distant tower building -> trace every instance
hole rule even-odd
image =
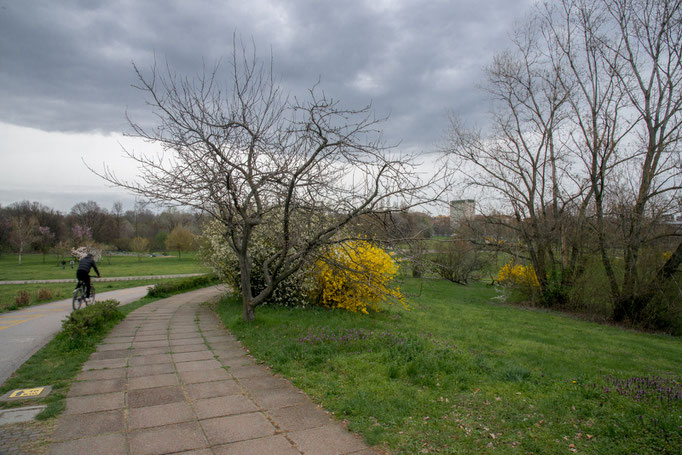
[[[473,218],[475,213],[475,200],[471,199],[465,200],[457,200],[451,201],[450,206],[450,222],[453,227],[457,226],[461,221]]]

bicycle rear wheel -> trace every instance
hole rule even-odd
[[[73,310],[77,310],[80,309],[84,299],[83,290],[81,286],[78,286],[73,292],[72,306]]]

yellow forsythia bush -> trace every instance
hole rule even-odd
[[[316,262],[317,276],[317,300],[319,304],[333,308],[341,308],[353,312],[360,312],[368,314],[368,310],[379,311],[381,302],[391,303],[397,301],[407,308],[404,297],[398,288],[389,287],[398,270],[398,266],[391,256],[382,249],[366,241],[357,240],[342,243],[332,247]]]
[[[526,266],[519,264],[516,264],[513,259],[506,264],[498,271],[497,280],[500,283],[504,285],[514,285],[532,289],[539,287],[539,282],[534,268],[530,265]]]

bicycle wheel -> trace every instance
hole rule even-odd
[[[90,292],[90,296],[89,297],[85,299],[86,306],[94,303],[95,301],[95,289],[93,285],[91,284]]]
[[[77,310],[81,307],[83,300],[83,290],[81,286],[79,286],[73,291],[73,295],[72,304],[73,310]]]

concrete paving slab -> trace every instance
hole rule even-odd
[[[291,432],[287,435],[303,452],[318,455],[341,455],[348,454],[369,448],[360,438],[352,434],[339,425],[328,425],[323,427]]]
[[[172,359],[175,363],[186,362],[191,362],[195,361],[204,360],[214,359],[214,355],[211,351],[207,350],[201,350],[203,351],[198,351],[182,353],[176,353],[172,355]]]
[[[329,415],[322,409],[312,403],[305,403],[305,404],[268,410],[268,414],[276,425],[283,431],[290,432],[321,427],[332,423]]]
[[[185,398],[182,390],[180,386],[166,386],[153,388],[132,390],[127,393],[127,403],[129,408],[138,408],[180,402],[184,402]]]
[[[209,441],[212,445],[219,444],[224,444],[274,435],[276,431],[275,427],[260,413],[250,413],[216,418],[204,420],[200,422]]]
[[[196,417],[189,404],[183,401],[181,402],[138,408],[133,408],[129,410],[128,419],[128,427],[131,431],[140,429],[186,422],[195,421]]]
[[[190,450],[207,448],[208,445],[201,428],[197,422],[187,422],[184,423],[141,430],[135,432],[129,433],[129,446],[131,455],[159,455],[180,452]]]
[[[172,347],[188,345],[193,345],[195,344],[204,345],[204,341],[202,337],[198,336],[198,337],[178,339],[171,339],[169,342]]]
[[[135,342],[156,341],[167,341],[167,333],[163,332],[156,334],[144,335],[135,337]]]
[[[135,349],[147,348],[160,347],[165,347],[169,346],[169,345],[168,341],[163,340],[161,341],[153,341],[133,342],[131,346]]]
[[[94,437],[72,440],[54,444],[50,448],[49,455],[91,455],[96,454],[119,455],[128,455],[126,440],[122,433],[115,434],[99,435]]]
[[[222,366],[219,362],[214,359],[210,359],[208,360],[201,360],[186,362],[176,363],[175,367],[178,372],[201,371],[221,368]]]
[[[169,373],[165,374],[144,376],[129,378],[128,389],[130,391],[138,389],[145,389],[165,386],[176,385],[180,384],[178,377],[175,373]]]
[[[168,349],[170,351],[174,354],[177,353],[193,352],[209,350],[208,349],[205,344],[192,344],[190,345],[184,345],[174,346]]]
[[[165,363],[172,363],[173,359],[172,359],[170,354],[162,353],[164,354],[154,354],[143,356],[138,356],[131,358],[130,363],[131,366],[140,366],[156,364]]]
[[[73,415],[66,419],[60,419],[59,423],[55,432],[51,438],[56,441],[64,441],[68,440],[94,436],[107,433],[121,433],[124,429],[124,421],[123,410],[107,411]]]
[[[233,380],[205,382],[191,384],[187,384],[185,388],[189,396],[193,400],[197,400],[205,398],[210,398],[220,396],[224,396],[233,395],[241,393],[241,389],[237,383]]]
[[[125,358],[131,356],[131,350],[127,349],[115,349],[117,350],[100,351],[96,352],[91,355],[89,360],[101,360],[112,359]]]
[[[117,392],[121,392],[125,390],[126,382],[125,378],[119,378],[117,379],[108,379],[92,381],[88,381],[74,382],[71,387],[69,393],[69,397],[83,396],[104,393]]]
[[[66,409],[64,413],[66,415],[86,413],[119,409],[124,407],[124,392],[113,392],[115,393],[110,393],[94,395],[90,395],[79,397],[71,397],[66,399]]]
[[[266,454],[279,455],[300,455],[299,451],[293,447],[287,439],[281,435],[274,436],[244,441],[216,447],[213,450],[215,455],[262,455]]]
[[[200,449],[198,450],[194,450],[188,451],[178,452],[172,455],[214,455],[214,452],[210,449]]]
[[[82,371],[96,370],[118,368],[122,368],[126,366],[128,361],[126,356],[126,358],[122,358],[99,360],[89,360],[83,364]]]
[[[91,370],[82,372],[77,376],[76,380],[79,381],[98,380],[111,379],[124,378],[127,372],[127,368],[115,368],[117,369],[95,370]]]
[[[175,373],[175,366],[171,363],[160,363],[162,364],[157,364],[138,366],[132,366],[128,368],[128,378],[136,377],[156,375],[162,374]]]
[[[217,381],[226,380],[233,380],[232,376],[225,370],[221,368],[221,369],[208,370],[204,371],[197,371],[181,372],[180,377],[183,382],[187,384],[192,384],[196,383]]]
[[[257,365],[249,365],[251,366],[233,367],[230,368],[230,372],[234,377],[239,379],[244,378],[250,378],[260,376],[268,376],[272,374],[269,369],[263,366]]]
[[[197,400],[194,404],[194,409],[199,419],[204,419],[259,411],[255,404],[245,396],[241,395],[222,396]]]
[[[255,391],[282,388],[293,388],[291,382],[283,378],[272,376],[260,376],[248,378],[240,379],[240,385],[251,391]]]
[[[133,342],[134,337],[132,336],[111,336],[111,335],[107,337],[102,341],[102,344],[129,344]]]
[[[43,411],[47,406],[31,406],[19,408],[5,409],[0,410],[0,425],[5,425],[18,423],[32,421],[39,413]]]
[[[151,348],[131,349],[131,356],[135,357],[142,356],[155,355],[169,353],[171,351],[170,347],[159,347],[155,348]]]
[[[309,398],[302,392],[292,387],[286,387],[288,388],[268,389],[260,390],[251,392],[254,400],[261,408],[268,409],[272,409],[310,403]]]
[[[112,344],[99,344],[96,350],[100,352],[104,351],[128,349],[130,347],[130,343],[116,343]]]

